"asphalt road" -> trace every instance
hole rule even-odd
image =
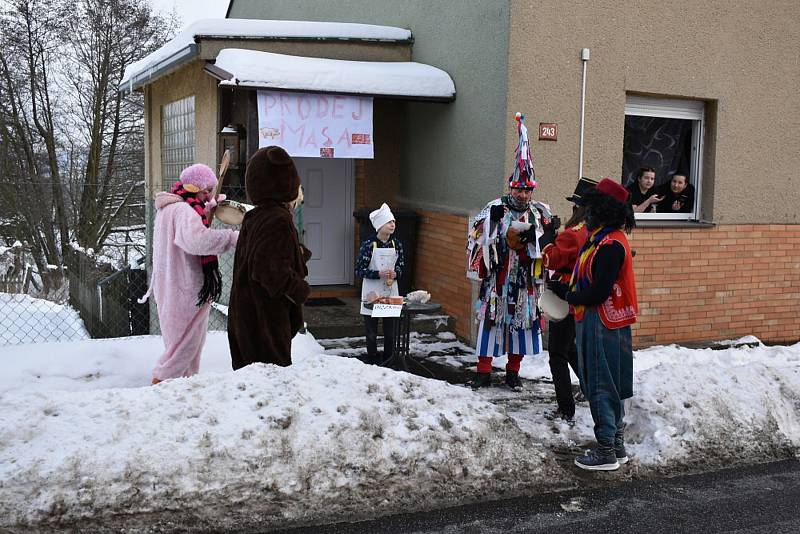
[[[800,462],[795,459],[778,462],[695,475],[689,475],[666,479],[628,482],[597,488],[526,498],[490,502],[429,512],[392,516],[370,521],[295,529],[283,532],[324,534],[373,533],[472,533],[479,534],[585,532],[593,534],[702,532],[769,533],[800,532]]]

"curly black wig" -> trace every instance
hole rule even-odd
[[[592,189],[582,196],[583,203],[587,208],[587,225],[590,231],[600,227],[609,226],[624,229],[626,233],[630,233],[636,225],[633,211],[630,204],[621,202],[609,195],[599,191],[596,189]]]

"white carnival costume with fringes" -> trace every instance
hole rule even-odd
[[[549,220],[551,215],[548,205],[538,202],[532,202],[520,212],[509,205],[509,197],[502,197],[492,201],[476,216],[468,238],[470,269],[475,272],[482,281],[479,296],[474,307],[476,321],[480,324],[478,356],[500,356],[507,352],[526,354],[538,354],[540,345],[539,340],[541,328],[540,314],[537,304],[543,286],[541,254],[537,240],[544,232],[542,219]],[[514,221],[535,225],[537,239],[530,242],[519,252],[509,247],[506,237],[509,229]],[[489,213],[493,205],[504,205],[508,208],[502,219],[496,222],[490,220]],[[520,352],[514,349],[525,349]]]
[[[482,282],[478,299],[474,305],[475,319],[479,326],[476,354],[480,357],[497,357],[507,353],[532,355],[540,352],[541,315],[538,308],[538,299],[544,284],[541,254],[538,242],[551,218],[550,207],[543,203],[531,200],[527,205],[520,205],[510,194],[489,202],[475,217],[468,236],[469,271],[474,272]],[[523,117],[518,116],[520,140],[516,153],[517,160],[514,173],[509,180],[509,187],[531,189],[536,185]],[[532,224],[536,236],[517,251],[508,245],[507,233],[515,222]],[[499,221],[492,221],[490,216],[491,208],[497,205],[505,206],[504,215]]]

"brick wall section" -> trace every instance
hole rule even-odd
[[[634,231],[631,244],[636,251],[635,266],[640,307],[640,322],[634,327],[634,343],[638,346],[677,342],[729,339],[751,334],[766,342],[778,343],[793,342],[800,339],[800,314],[797,309],[800,302],[800,225],[727,225],[701,229],[667,228],[663,229],[641,228]]]
[[[634,344],[639,347],[657,344],[694,342],[736,338],[753,334],[764,342],[785,343],[798,341],[800,335],[800,225],[727,225],[708,228],[638,228],[631,238],[631,244],[637,253],[635,263],[640,309],[639,321],[634,327]],[[446,313],[455,318],[456,334],[465,339],[470,339],[471,320],[470,283],[465,276],[466,217],[420,210],[415,273],[417,287],[430,291],[433,299],[443,304]]]
[[[433,300],[442,304],[445,312],[455,319],[455,328],[457,336],[469,340],[471,325],[470,306],[471,284],[466,277],[466,249],[467,217],[429,211],[419,210],[415,267],[415,286],[430,292]]]

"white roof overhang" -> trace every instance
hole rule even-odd
[[[354,41],[388,43],[409,43],[413,42],[410,30],[401,28],[354,23],[242,19],[203,19],[190,24],[181,32],[161,47],[142,59],[129,65],[126,69],[119,87],[120,92],[129,92],[153,81],[198,57],[198,43],[205,39],[228,39],[270,41],[314,41],[331,42]]]
[[[309,57],[294,56],[242,49],[224,49],[219,52],[215,62],[206,64],[206,71],[220,80],[220,85],[279,90],[344,94],[445,102],[454,100],[456,93],[453,80],[445,71],[429,65],[413,62],[387,62],[351,61]]]

